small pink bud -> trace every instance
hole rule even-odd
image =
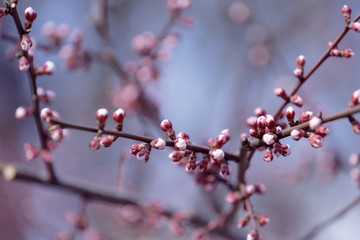
[[[266,113],[264,109],[260,107],[258,107],[254,109],[254,114],[259,117],[260,116],[266,115]]]
[[[169,154],[169,158],[174,162],[178,162],[183,158],[185,157],[185,152],[183,151],[174,151]]]
[[[118,109],[114,112],[112,116],[116,124],[117,123],[121,123],[121,125],[126,115],[125,110],[124,110],[121,108]]]
[[[230,130],[228,129],[223,129],[220,134],[224,134],[226,137],[226,141],[229,141],[231,138]]]
[[[26,160],[30,161],[35,159],[36,158],[40,155],[40,149],[34,145],[33,145],[29,143],[25,143],[23,148],[25,153],[25,156]]]
[[[270,132],[265,134],[264,134],[262,138],[262,140],[263,140],[265,144],[270,145],[274,144],[277,139],[277,136],[274,134]]]
[[[184,151],[186,149],[187,145],[186,141],[185,139],[181,137],[177,137],[174,141],[175,148],[181,151]]]
[[[136,156],[137,160],[140,162],[144,162],[144,163],[148,162],[149,158],[149,156],[150,152],[146,149],[143,149],[137,153]]]
[[[25,72],[27,72],[29,70],[30,66],[30,65],[26,57],[24,56],[22,56],[19,60],[19,67],[18,67],[20,71]]]
[[[319,135],[315,134],[311,134],[310,137],[310,143],[312,147],[317,148],[318,148],[322,147],[323,143],[323,138]]]
[[[37,16],[37,14],[32,7],[29,7],[25,9],[24,14],[26,20],[32,23],[36,18]]]
[[[257,128],[257,117],[251,116],[246,119],[246,123],[249,127],[253,128]]]
[[[330,130],[328,128],[324,127],[319,127],[315,129],[314,133],[319,135],[324,138],[325,137],[326,137],[330,134]]]
[[[97,125],[98,123],[99,128],[104,128],[105,122],[108,116],[108,112],[107,109],[103,108],[101,108],[97,110],[96,113]]]
[[[280,97],[284,99],[285,100],[289,99],[288,98],[288,96],[283,88],[276,88],[275,87],[274,92],[275,95]]]
[[[293,71],[293,75],[298,78],[302,78],[303,76],[303,69],[297,68]]]
[[[227,202],[233,204],[240,202],[242,200],[242,196],[239,191],[234,191],[236,192],[231,192],[226,195],[225,200]]]
[[[249,232],[246,237],[246,240],[258,240],[259,238],[259,236],[256,230],[253,230]]]
[[[341,8],[341,12],[343,16],[345,21],[347,22],[350,21],[350,17],[351,15],[352,9],[346,5],[345,5]]]
[[[313,112],[311,111],[305,111],[307,112],[303,112],[300,117],[299,120],[301,123],[309,121],[313,115]]]
[[[305,57],[303,55],[299,55],[301,56],[298,56],[295,62],[296,67],[302,69],[304,68],[305,62]]]
[[[208,164],[210,160],[208,156],[204,156],[202,160],[197,163],[197,168],[199,172],[205,172],[207,169]]]
[[[268,131],[274,132],[275,130],[275,121],[272,115],[266,115],[266,121],[265,123],[266,127],[270,130]]]
[[[260,115],[257,119],[257,124],[259,132],[261,133],[265,132],[266,122],[266,118],[263,114],[261,117]]]
[[[309,126],[311,130],[315,130],[316,128],[320,127],[321,123],[322,123],[322,119],[316,116],[314,117],[312,117],[309,121]]]
[[[351,100],[351,105],[354,106],[360,104],[360,89],[357,90],[352,93]]]
[[[52,130],[51,129],[50,135],[52,139],[56,142],[59,142],[64,138],[63,131],[61,128],[56,128]]]
[[[349,26],[349,28],[355,30],[356,32],[360,32],[360,22],[351,22]]]
[[[299,129],[296,129],[292,130],[290,134],[293,140],[294,139],[296,141],[300,140],[304,135],[303,131]]]
[[[172,129],[172,124],[170,120],[166,119],[162,121],[160,125],[160,128],[164,131],[166,131]]]
[[[349,58],[355,55],[355,54],[350,48],[346,48],[348,49],[345,49],[341,51],[340,50],[340,54],[342,57]]]
[[[290,97],[290,102],[299,107],[302,107],[303,105],[303,100],[300,96],[296,95]]]
[[[220,167],[219,174],[224,180],[228,180],[230,175],[230,170],[228,164],[224,163],[222,163]]]
[[[272,150],[273,154],[275,154],[276,157],[278,157],[282,154],[283,150],[281,146],[281,144],[277,143],[275,143]],[[266,161],[265,158],[264,160]]]
[[[130,153],[134,155],[135,155],[143,149],[147,148],[146,147],[146,143],[142,143],[138,144],[133,144],[130,148]]]
[[[21,44],[19,45],[21,45],[21,49],[24,51],[28,51],[32,46],[32,42],[30,36],[26,34],[22,36]]]
[[[356,166],[360,164],[360,155],[357,153],[352,153],[349,157],[349,164],[352,166]]]
[[[220,162],[223,158],[224,160],[225,155],[223,150],[219,149],[214,149],[210,150],[209,154],[212,160],[216,161],[214,162]]]
[[[334,56],[339,57],[341,56],[341,51],[337,48],[333,48],[332,50],[331,48],[330,55],[330,56]]]
[[[360,122],[359,121],[355,121],[352,126],[353,126],[353,132],[356,134],[360,135]]]
[[[265,151],[263,158],[263,160],[267,162],[271,162],[273,160],[273,156],[272,152],[270,148],[267,148]]]
[[[267,192],[267,188],[263,183],[259,183],[255,185],[255,189],[256,193],[261,194],[265,194]]]
[[[40,113],[41,118],[44,120],[45,120],[49,117],[52,117],[53,115],[53,111],[51,109],[47,108],[43,108]]]
[[[245,191],[245,195],[248,197],[254,194],[256,190],[255,186],[251,184],[247,185],[246,184]]]
[[[294,122],[295,112],[293,107],[289,106],[289,108],[288,106],[285,112],[285,115],[290,125],[291,126],[292,126]]]
[[[99,150],[100,146],[100,144],[99,137],[97,136],[95,136],[89,144],[89,148],[93,151],[95,152],[95,151]]]
[[[44,75],[44,74],[48,75],[52,75],[55,71],[55,66],[54,62],[50,61],[47,61],[38,69],[37,74],[40,75]]]
[[[15,114],[15,118],[18,120],[23,120],[28,116],[30,115],[30,110],[26,107],[24,106],[20,106],[16,109]]]
[[[109,136],[104,136],[106,137],[102,137],[99,143],[100,143],[101,146],[106,147],[106,148],[111,146],[113,142],[113,138]]]
[[[196,170],[197,166],[197,165],[196,161],[188,161],[185,167],[185,170],[188,172],[194,172]]]
[[[283,144],[281,145],[282,151],[282,155],[285,157],[290,155],[291,153],[291,149],[289,145],[287,144]]]
[[[259,215],[257,219],[258,221],[260,226],[265,226],[270,220],[268,216],[266,215],[260,215],[260,217]]]
[[[184,132],[179,132],[177,135],[177,137],[180,137],[185,139],[188,144],[189,142],[189,138],[190,138],[188,134]]]
[[[259,134],[257,130],[251,128],[250,130],[249,128],[249,134],[253,137],[258,138],[259,136]]]
[[[166,144],[165,140],[161,138],[156,138],[155,140],[151,141],[150,145],[155,148],[161,150],[165,148]]]
[[[246,217],[243,217],[238,220],[238,225],[237,223],[238,228],[242,228],[246,227],[250,220],[249,216],[244,216]]]

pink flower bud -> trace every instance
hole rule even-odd
[[[302,69],[304,68],[305,62],[305,57],[303,55],[299,55],[301,56],[298,56],[295,62],[296,67]]]
[[[22,36],[21,44],[19,45],[21,45],[21,49],[24,51],[28,51],[32,46],[32,42],[30,36],[26,34]]]
[[[289,106],[289,108],[288,106],[285,112],[285,115],[290,125],[291,126],[292,126],[294,122],[295,112],[293,107]]]
[[[294,139],[296,141],[300,140],[304,135],[304,132],[302,130],[298,129],[293,129],[295,130],[292,130],[290,134],[293,140]]]
[[[40,154],[40,149],[34,145],[33,145],[29,143],[25,143],[23,149],[24,147],[25,156],[26,160],[31,161],[38,157]]]
[[[155,148],[161,150],[165,148],[166,144],[165,140],[161,138],[156,138],[155,140],[151,141],[150,145]]]
[[[341,8],[341,12],[343,16],[345,21],[348,22],[350,19],[351,14],[352,10],[351,8],[346,5],[345,5]]]
[[[167,6],[170,12],[174,13],[174,14],[180,11],[189,7],[190,7],[191,3],[191,1],[189,0],[168,0],[167,2]]]
[[[226,137],[226,141],[229,141],[231,138],[230,130],[228,129],[223,129],[220,134],[224,134]]]
[[[63,131],[61,128],[56,128],[52,130],[51,129],[50,134],[51,138],[56,142],[59,142],[64,138]]]
[[[25,20],[31,22],[31,23],[36,19],[37,15],[37,14],[32,7],[27,7],[29,8],[26,8],[24,12]]]
[[[216,161],[214,162],[220,162],[223,158],[224,160],[224,157],[225,155],[223,150],[219,149],[213,149],[211,150],[210,150],[209,154],[212,160]]]
[[[245,186],[245,190],[244,192],[247,197],[248,197],[254,194],[256,189],[254,185],[250,184],[249,184]]]
[[[348,49],[345,49],[341,51],[340,50],[340,54],[342,57],[349,58],[355,55],[355,54],[350,48],[346,48]]]
[[[257,217],[257,219],[259,223],[260,226],[265,226],[270,220],[268,216],[266,215],[261,215]]]
[[[188,161],[185,167],[185,170],[188,172],[194,172],[196,170],[197,166],[197,165],[196,161]]]
[[[259,117],[259,116],[263,116],[267,114],[266,113],[264,109],[260,107],[258,107],[254,109],[254,114]]]
[[[255,185],[255,189],[256,193],[260,194],[264,194],[268,191],[267,190],[266,186],[262,183],[259,183]]]
[[[285,100],[289,99],[288,98],[288,96],[283,88],[276,88],[275,87],[274,92],[275,95],[280,97],[284,99]]]
[[[332,50],[331,48],[330,55],[330,56],[334,56],[339,57],[341,56],[341,51],[337,48],[333,48]]]
[[[179,132],[177,135],[177,137],[180,137],[185,139],[188,144],[189,142],[189,135],[187,133],[183,132]]]
[[[246,217],[243,217],[238,220],[238,225],[237,223],[238,228],[242,228],[246,227],[250,220],[249,216],[244,216]]]
[[[108,116],[108,112],[107,109],[103,108],[101,108],[96,111],[96,117],[99,128],[104,128],[104,125],[106,120]]]
[[[178,137],[177,137],[174,141],[175,148],[179,150],[184,151],[186,149],[187,145],[186,140],[184,138]]]
[[[205,172],[207,169],[208,164],[210,160],[208,156],[205,156],[202,160],[197,163],[197,168],[199,172]]]
[[[272,115],[266,115],[266,121],[265,123],[266,127],[270,130],[268,131],[274,132],[275,130],[275,121]]]
[[[139,162],[144,162],[144,163],[148,162],[150,153],[148,149],[143,149],[137,153],[136,156],[136,157]]]
[[[216,148],[221,148],[228,140],[228,135],[227,137],[224,133],[220,133],[217,137],[215,141],[214,146]]]
[[[40,113],[41,118],[44,120],[45,120],[49,117],[52,117],[53,115],[53,111],[51,109],[47,108],[43,108]]]
[[[303,100],[300,96],[296,95],[290,97],[290,102],[299,107],[302,107],[303,105]]]
[[[55,66],[54,62],[50,61],[47,61],[38,69],[37,74],[40,75],[44,75],[44,74],[48,75],[52,75],[55,71]]]
[[[135,155],[143,149],[147,148],[146,147],[146,143],[142,143],[138,144],[133,144],[130,148],[130,153],[134,155]]]
[[[99,137],[97,136],[95,136],[89,144],[89,148],[93,151],[95,152],[95,151],[99,150],[100,146],[100,144]]]
[[[322,123],[322,119],[316,116],[314,117],[312,117],[309,121],[309,126],[311,130],[315,130],[316,128],[320,127],[321,123]]]
[[[253,137],[258,138],[259,136],[259,134],[257,130],[251,128],[250,130],[249,128],[249,134]]]
[[[183,158],[185,157],[185,152],[183,151],[174,151],[169,154],[169,158],[174,162],[178,162]]]
[[[28,107],[22,106],[20,106],[16,109],[15,114],[15,118],[18,120],[23,120],[28,116],[30,115],[30,111]]]
[[[351,166],[355,166],[359,165],[360,161],[360,155],[357,153],[352,153],[349,157],[349,163]]]
[[[353,132],[356,134],[360,135],[360,122],[359,121],[355,121],[352,126],[353,126]]]
[[[266,122],[266,118],[263,114],[261,117],[260,115],[257,119],[257,124],[259,132],[261,133],[265,132]]]
[[[265,134],[264,134],[262,138],[262,140],[263,140],[265,144],[270,145],[274,144],[277,139],[277,136],[274,134],[270,132],[269,132]]]
[[[123,122],[124,119],[126,115],[125,110],[124,110],[121,108],[118,109],[114,112],[112,116],[115,122],[118,123]]]
[[[297,68],[293,71],[293,75],[298,78],[302,78],[303,76],[303,69]]]
[[[166,131],[172,129],[172,124],[170,120],[166,119],[162,121],[160,125],[160,128],[164,131]]]
[[[55,92],[51,90],[46,90],[46,92],[43,88],[39,87],[38,89],[37,87],[37,94],[39,98],[39,102],[40,101],[46,104],[50,104],[53,103],[56,97],[56,96]]]
[[[360,32],[360,22],[351,22],[349,26],[349,28],[355,30],[356,32]]]
[[[319,135],[324,138],[325,137],[326,137],[330,134],[330,130],[328,128],[324,127],[317,127],[319,128],[315,129],[314,133]]]
[[[106,137],[102,137],[99,143],[100,143],[101,146],[106,147],[106,148],[111,146],[113,142],[113,138],[109,136],[104,136]]]
[[[287,144],[283,144],[281,145],[282,151],[282,155],[285,157],[290,155],[291,153],[291,149],[289,145]]]
[[[299,120],[301,123],[309,121],[312,116],[313,116],[313,112],[311,111],[305,111],[307,112],[303,112],[300,117]]]
[[[233,204],[240,202],[242,200],[242,196],[239,191],[234,191],[236,192],[231,192],[226,195],[225,200],[227,202]]]
[[[257,232],[258,231],[253,230],[249,232],[246,237],[246,240],[259,240],[259,236]]]
[[[272,150],[273,154],[275,154],[276,157],[278,157],[282,154],[283,148],[282,150],[281,144],[277,143],[275,143]],[[267,161],[265,159],[263,160]],[[265,155],[263,156],[265,157]]]
[[[253,128],[257,128],[257,117],[251,116],[246,119],[246,123],[249,127]]]
[[[263,158],[263,160],[267,162],[271,162],[273,160],[273,156],[272,152],[270,148],[267,148],[265,151]]]
[[[0,10],[0,18],[8,14],[9,14],[9,10],[7,8],[3,7],[1,7]]]
[[[310,143],[312,147],[317,148],[318,148],[322,147],[323,143],[323,138],[319,135],[315,134],[311,134],[310,137]]]
[[[20,71],[25,72],[27,72],[29,70],[30,66],[30,65],[26,57],[24,56],[22,56],[19,60],[19,67],[18,67]]]
[[[351,105],[354,106],[360,104],[360,89],[357,90],[352,93],[351,100]]]
[[[219,174],[224,180],[228,180],[230,175],[230,170],[228,164],[224,163],[222,163],[220,167]]]

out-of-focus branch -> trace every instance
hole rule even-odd
[[[311,229],[308,234],[305,235],[305,237],[299,239],[302,240],[308,240],[312,239],[328,227],[332,225],[333,224],[350,211],[354,208],[358,206],[360,203],[360,197],[357,197],[357,198],[347,205],[337,213],[324,221],[320,223]]]

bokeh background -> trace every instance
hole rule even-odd
[[[192,143],[204,144],[209,137],[215,137],[224,128],[231,129],[232,139],[223,149],[235,152],[239,147],[239,134],[249,131],[244,119],[253,114],[253,108],[261,106],[271,114],[282,101],[273,94],[273,87],[281,87],[290,90],[297,81],[292,75],[295,58],[302,53],[307,58],[306,69],[317,60],[326,49],[328,41],[334,40],[345,24],[340,11],[342,4],[352,6],[354,16],[360,9],[359,1],[279,1],[242,1],[250,10],[248,20],[240,23],[230,19],[228,12],[233,0],[215,0],[201,1],[193,0],[192,7],[183,13],[194,18],[195,24],[189,28],[175,26],[170,30],[181,36],[169,62],[159,64],[160,74],[159,80],[149,85],[149,93],[159,104],[160,115],[171,120],[175,130],[189,133]],[[358,190],[350,181],[347,160],[351,153],[360,152],[359,137],[354,134],[347,120],[339,120],[326,125],[332,132],[321,149],[313,149],[307,140],[297,142],[286,140],[292,147],[292,156],[285,158],[281,157],[268,164],[262,160],[262,153],[255,154],[247,175],[250,183],[264,182],[269,189],[266,195],[251,198],[256,212],[270,215],[270,223],[261,229],[268,239],[297,239],[305,234],[317,223],[331,216],[359,195]],[[212,193],[208,193],[194,183],[193,177],[169,161],[167,151],[151,152],[151,160],[146,164],[139,163],[132,157],[125,161],[121,170],[121,182],[119,191],[146,202],[161,200],[167,207],[196,213],[210,219],[215,217],[212,201],[223,207],[226,190],[220,186]],[[72,230],[72,226],[65,219],[66,212],[79,210],[80,200],[76,196],[52,189],[28,184],[0,180],[0,225],[1,239],[54,239],[56,232]],[[56,52],[48,52],[37,49],[35,59],[39,65],[48,60],[54,61],[57,67],[55,75],[38,78],[38,86],[56,91],[57,97],[51,108],[59,112],[62,120],[95,126],[95,111],[102,106],[115,111],[109,100],[111,90],[120,87],[119,80],[107,65],[94,62],[89,70],[68,71]],[[17,60],[7,57],[13,43],[0,39],[1,62],[0,157],[2,162],[22,164],[34,169],[43,169],[40,159],[30,163],[25,162],[23,147],[24,142],[39,143],[33,119],[18,121],[13,117],[17,106],[30,104],[27,76],[17,70]],[[359,88],[359,63],[360,35],[351,31],[338,47],[354,49],[355,56],[350,59],[331,58],[309,80],[299,92],[305,103],[303,110],[322,111],[325,116],[345,109],[353,91]],[[93,152],[87,148],[93,134],[72,130],[54,153],[55,166],[59,174],[83,179],[114,187],[120,153],[135,142],[123,139],[117,141],[111,148]],[[169,17],[164,0],[118,0],[110,2],[110,29],[118,59],[123,62],[139,59],[131,48],[132,37],[145,31],[158,33]],[[97,1],[80,1],[32,0],[19,2],[19,12],[31,5],[39,14],[30,33],[40,43],[46,43],[46,38],[41,35],[41,25],[51,20],[57,24],[68,23],[71,29],[78,28],[84,32],[84,42],[90,51],[100,51],[105,47],[90,20],[96,15]],[[123,225],[117,221],[116,206],[92,202],[86,210],[90,225],[96,227],[106,239],[189,239],[191,229],[182,237],[174,237],[166,227],[156,230]],[[360,208],[355,208],[343,218],[320,234],[316,239],[357,239]],[[130,114],[125,121],[124,132],[162,136],[157,127]],[[16,36],[15,28],[10,16],[1,19],[1,32]],[[244,235],[249,230],[234,230]],[[236,165],[231,165],[234,173]]]

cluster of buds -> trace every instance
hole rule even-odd
[[[60,142],[64,137],[64,133],[62,128],[57,124],[53,124],[50,119],[52,118],[59,119],[59,114],[55,111],[54,111],[49,108],[43,108],[40,113],[41,118],[47,123],[47,130],[52,140],[53,140],[56,142]]]
[[[350,171],[350,177],[352,181],[356,187],[360,187],[360,170],[358,167],[360,164],[360,154],[356,153],[354,153],[349,156],[349,163],[352,168]]]
[[[344,49],[340,50],[339,49],[337,46],[331,46],[333,45],[332,42],[329,42],[328,45],[329,48],[331,48],[330,52],[330,56],[342,57],[349,58],[355,55],[355,53],[349,48]]]
[[[322,147],[323,143],[323,139],[329,135],[330,131],[328,128],[321,126],[322,122],[321,114],[318,116],[313,116],[313,112],[309,111],[303,112],[300,117],[296,122],[294,121],[295,113],[292,107],[288,107],[285,114],[290,126],[294,126],[305,122],[309,122],[309,129],[305,130],[298,129],[296,128],[292,130],[290,134],[293,140],[297,141],[304,137],[308,138],[312,147],[317,148]]]
[[[64,39],[68,36],[70,28],[69,27],[67,24],[61,24],[57,26],[56,25],[54,22],[50,21],[48,21],[42,26],[41,31],[41,32],[53,45],[58,46],[61,44]]]
[[[43,65],[36,70],[36,74],[39,75],[50,75],[54,74],[55,70],[55,66],[54,62],[50,61],[46,61]]]
[[[151,148],[150,144],[146,143],[141,143],[139,144],[133,144],[130,149],[130,153],[134,155],[136,155],[137,160],[144,163],[148,162],[151,149]]]
[[[294,71],[293,72],[294,76],[298,78],[298,79],[302,79],[303,77],[304,72],[305,58],[303,55],[298,56],[295,62],[296,67]]]
[[[286,144],[281,144],[277,137],[276,133],[282,130],[282,128],[280,125],[276,126],[275,120],[272,115],[266,114],[265,110],[259,111],[257,108],[254,112],[258,117],[251,116],[245,121],[250,127],[249,134],[253,137],[260,139],[266,144],[265,152],[263,158],[264,161],[269,162],[273,160],[273,155],[274,153],[278,158],[281,154],[283,156],[287,156],[291,154],[290,146]]]
[[[33,23],[37,16],[37,14],[32,7],[29,7],[25,9],[24,14],[25,20],[24,29],[26,32],[30,32],[31,31],[31,27]]]
[[[40,101],[46,104],[50,104],[54,102],[56,95],[54,91],[50,90],[44,90],[43,88],[39,87],[37,89],[37,93],[39,100]]]

